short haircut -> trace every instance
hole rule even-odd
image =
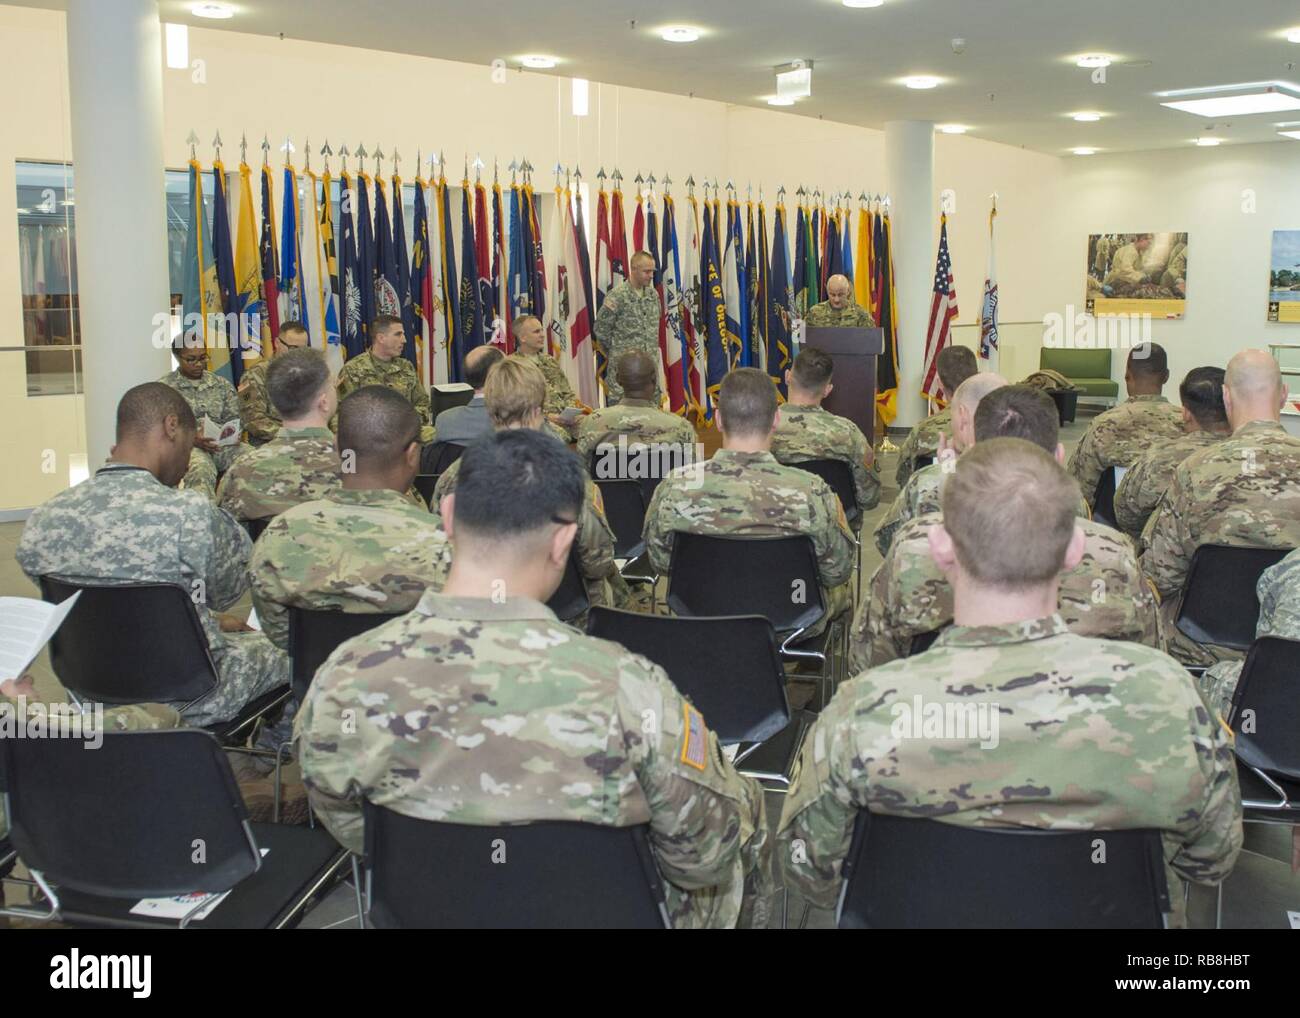
[[[533,412],[540,410],[544,402],[546,389],[545,379],[540,369],[534,364],[522,359],[506,358],[489,372],[484,387],[485,405],[495,427],[523,424]]]
[[[649,261],[652,265],[655,260],[651,252],[644,250],[639,250],[632,255],[630,260],[629,265],[634,265],[639,262],[644,262]]]
[[[161,382],[147,382],[128,389],[119,402],[116,415],[116,439],[120,442],[128,437],[144,437],[169,416],[175,416],[181,428],[192,432],[197,430],[197,422],[191,406],[178,391]]]
[[[1180,401],[1201,427],[1205,429],[1217,429],[1228,425],[1223,393],[1225,369],[1209,366],[1194,368],[1186,375],[1179,388]]]
[[[403,395],[383,385],[367,385],[353,391],[339,403],[337,441],[340,452],[352,451],[360,469],[382,471],[395,466],[412,443],[419,440],[421,425],[419,414]]]
[[[807,347],[801,351],[795,359],[791,368],[792,380],[800,389],[811,392],[821,391],[832,380],[834,363],[832,357],[824,351],[813,347]]]
[[[619,356],[615,364],[615,377],[624,390],[640,391],[654,388],[657,383],[657,365],[646,352],[638,350],[631,350]]]
[[[536,315],[532,314],[526,314],[515,317],[512,321],[511,326],[511,333],[517,337],[522,330],[523,325],[531,321],[541,322],[540,318]]]
[[[369,335],[372,337],[382,332],[386,332],[395,327],[404,327],[403,319],[387,314],[379,314],[370,322]]]
[[[173,337],[171,345],[173,351],[177,353],[184,351],[200,350],[206,352],[205,342],[201,331],[196,329],[188,331],[181,331]]]
[[[1131,373],[1151,379],[1167,380],[1168,375],[1167,356],[1162,346],[1153,342],[1136,345],[1130,350],[1127,366]]]
[[[975,354],[968,346],[951,345],[942,349],[937,358],[937,369],[940,380],[945,390],[949,395],[953,394],[959,385],[979,370]]]
[[[297,320],[291,320],[280,324],[279,329],[279,335],[283,335],[286,332],[294,332],[309,335],[308,330],[302,322]]]
[[[957,458],[954,471],[944,484],[942,499],[943,525],[953,541],[956,557],[963,570],[978,583],[1006,590],[1019,590],[1043,585],[1059,575],[1075,528],[1079,502],[1079,487],[1050,454],[1020,438],[994,438],[977,444]]]
[[[496,346],[484,345],[475,348],[465,355],[463,365],[465,382],[476,390],[482,388],[492,367],[503,360],[505,356]]]
[[[330,381],[330,367],[321,351],[308,348],[288,350],[271,360],[266,373],[267,393],[272,404],[283,419],[297,419],[309,412],[313,403]]]
[[[468,447],[459,461],[455,491],[454,532],[510,543],[541,530],[558,520],[577,521],[585,501],[585,477],[579,461],[560,440],[545,432],[525,429],[497,432],[483,436]]]
[[[724,432],[736,436],[766,435],[771,432],[778,405],[776,388],[771,378],[758,368],[745,367],[732,370],[724,377],[719,390],[717,405],[722,412]]]
[[[1025,440],[1054,456],[1059,440],[1059,414],[1054,401],[1046,392],[1036,387],[1023,384],[999,386],[980,400],[973,418],[975,441],[979,443],[998,438],[1015,438]]]

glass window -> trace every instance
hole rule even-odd
[[[28,395],[80,392],[80,338],[77,302],[75,243],[75,200],[69,164],[21,162],[16,165],[19,261],[23,332],[21,341],[25,351]]]

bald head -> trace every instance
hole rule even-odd
[[[625,397],[639,399],[653,399],[657,381],[657,370],[655,362],[646,354],[640,351],[631,351],[621,356],[616,363],[616,377],[624,392]]]
[[[489,344],[483,344],[471,350],[464,358],[464,379],[477,392],[481,392],[489,372],[494,365],[504,359],[504,354],[496,347]]]
[[[852,286],[846,275],[841,274],[834,274],[828,277],[826,284],[827,299],[834,309],[841,310],[849,305],[852,295]]]
[[[976,411],[982,399],[990,393],[1009,384],[1005,378],[993,372],[979,372],[969,377],[958,386],[952,396],[952,416],[955,445],[958,451],[963,451],[975,443],[974,420]]]
[[[1258,349],[1247,349],[1236,354],[1228,363],[1224,379],[1224,404],[1233,431],[1247,423],[1257,420],[1278,421],[1287,393],[1278,364],[1269,352]]]

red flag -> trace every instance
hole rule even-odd
[[[610,246],[608,196],[603,187],[599,190],[596,215],[595,280],[595,298],[597,312],[601,306],[610,288],[614,285]],[[607,367],[607,357],[599,342],[595,342],[595,374],[599,388],[604,389]]]
[[[511,328],[512,320],[507,278],[509,273],[508,252],[506,245],[506,231],[503,210],[503,198],[501,186],[494,182],[493,189],[493,212],[495,217],[493,235],[493,287],[496,306],[495,313],[504,323],[504,347],[507,354],[514,353],[514,341]]]
[[[611,286],[628,278],[628,258],[623,194],[617,186],[611,194],[610,223],[610,258]]]
[[[636,196],[636,211],[634,216],[633,233],[633,253],[645,250],[645,220],[642,199],[639,190]]]
[[[946,215],[941,215],[941,232],[927,336],[924,379],[920,393],[933,401],[939,397],[937,361],[939,353],[951,343],[950,324],[958,315],[957,297],[953,280],[946,228]]]

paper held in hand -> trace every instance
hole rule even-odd
[[[241,428],[241,423],[238,417],[219,425],[204,415],[202,419],[202,438],[213,440],[219,446],[228,446],[237,444],[240,438]]]
[[[19,597],[0,597],[0,680],[19,678],[62,623],[81,595],[80,590],[58,605],[35,599]]]

